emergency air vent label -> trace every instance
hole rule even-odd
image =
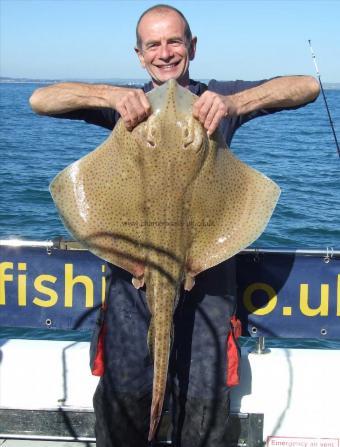
[[[340,447],[340,439],[332,438],[315,438],[293,437],[282,437],[272,436],[267,438],[267,447]]]

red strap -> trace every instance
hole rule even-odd
[[[104,360],[104,339],[106,331],[106,327],[104,323],[100,330],[95,358],[93,364],[92,370],[92,374],[96,376],[103,376],[104,372],[105,365]]]
[[[231,319],[231,328],[228,334],[227,341],[227,372],[226,383],[228,387],[230,387],[238,385],[240,381],[239,372],[239,362],[240,364],[239,352],[236,341],[242,332],[241,322],[234,316]]]
[[[230,320],[233,332],[234,332],[234,336],[236,340],[242,335],[242,325],[240,320],[235,317],[237,316],[232,316],[231,320]]]

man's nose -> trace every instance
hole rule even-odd
[[[171,48],[168,44],[162,44],[160,48],[160,58],[167,60],[173,56],[173,52]]]

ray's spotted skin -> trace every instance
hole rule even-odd
[[[272,213],[280,193],[278,186],[268,178],[238,160],[227,148],[218,130],[209,138],[201,125],[192,115],[192,108],[196,96],[178,85],[174,79],[147,94],[153,111],[147,121],[140,124],[131,132],[127,131],[121,119],[106,141],[94,151],[63,170],[51,183],[50,191],[65,225],[75,238],[96,255],[130,272],[133,276],[133,283],[136,288],[146,286],[147,301],[152,316],[148,339],[149,348],[154,358],[154,375],[149,440],[153,440],[161,414],[165,392],[172,333],[173,316],[181,283],[189,291],[194,285],[194,277],[199,273],[231,257],[257,239],[264,229]]]

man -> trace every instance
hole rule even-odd
[[[288,108],[296,108],[314,100],[319,92],[319,85],[314,78],[306,76],[279,77],[267,81],[249,82],[219,82],[212,80],[206,85],[189,79],[189,62],[195,58],[197,38],[193,37],[185,17],[176,8],[157,4],[142,15],[137,25],[137,44],[135,50],[140,61],[152,80],[141,89],[77,83],[63,83],[39,89],[31,96],[31,106],[36,113],[71,119],[80,119],[112,129],[120,116],[129,131],[152,114],[146,92],[173,78],[181,85],[200,97],[193,107],[193,113],[210,135],[219,127],[228,145],[236,129],[252,118]],[[184,447],[221,447],[224,443],[229,401],[229,388],[226,384],[227,370],[231,360],[225,348],[230,328],[230,321],[235,312],[234,265],[232,260],[200,274],[192,291],[181,294],[174,319],[175,335],[169,371],[169,391],[172,395],[173,445]],[[152,384],[152,363],[146,345],[147,330],[150,317],[143,289],[135,290],[131,283],[131,275],[114,266],[110,266],[110,279],[108,288],[104,346],[105,370],[94,396],[97,447],[141,447],[147,445]]]

